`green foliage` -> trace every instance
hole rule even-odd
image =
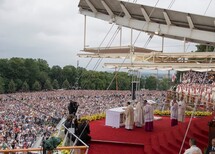
[[[119,72],[117,76],[117,78],[118,86],[119,90],[126,90],[131,89],[131,80],[127,73],[123,72]]]
[[[170,87],[169,82],[170,84],[170,80],[168,78],[164,78],[158,82],[158,89],[161,90],[168,90]]]
[[[68,82],[72,84],[73,87],[74,85],[74,84],[76,81],[76,68],[73,66],[70,65],[63,67],[62,73],[64,81],[67,80],[68,80]]]
[[[24,83],[22,85],[22,91],[25,92],[29,91],[29,86],[27,82],[25,80]]]
[[[52,84],[53,89],[59,89],[59,84],[57,80],[55,78]]]
[[[16,90],[16,86],[14,81],[12,80],[11,79],[8,85],[8,93],[14,93]]]
[[[1,76],[0,79],[0,94],[4,93],[5,91],[5,86],[4,88],[5,85],[4,80]]]
[[[104,90],[108,88],[108,90],[114,90],[118,87],[118,90],[131,90],[131,79],[126,72],[118,72],[114,79],[115,73],[106,72],[90,71],[80,67],[76,68],[70,65],[63,67],[63,69],[59,66],[53,66],[51,69],[48,64],[45,60],[40,59],[36,59],[26,58],[28,59],[14,57],[10,59],[0,59],[0,93],[10,92],[25,91],[38,91],[47,89],[48,90],[57,89],[61,88],[67,89],[76,88],[87,89]]]
[[[63,81],[64,81],[63,78],[62,70],[60,66],[53,66],[50,71],[49,76],[52,80],[57,80],[59,85],[62,85]],[[54,86],[53,84],[53,87],[55,90]]]
[[[196,45],[197,49],[195,52],[213,52],[214,48],[213,46],[200,45]]]
[[[67,79],[63,82],[62,87],[64,89],[68,89],[66,90],[70,89],[70,84],[68,80]]]
[[[146,78],[145,89],[154,90],[156,90],[157,86],[157,78],[153,76],[150,76]]]
[[[23,84],[22,80],[18,79],[14,79],[16,80],[14,81],[16,86],[16,90],[18,91],[22,89],[22,84]]]
[[[47,90],[52,90],[53,88],[51,83],[49,79],[47,79],[44,85],[44,89]]]
[[[40,91],[41,89],[41,85],[39,81],[35,81],[35,83],[33,85],[32,90],[35,91]]]

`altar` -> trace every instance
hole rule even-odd
[[[124,120],[125,122],[124,115],[124,111],[126,110],[123,110],[127,107],[116,107],[118,108],[114,108],[106,110],[106,115],[105,124],[106,126],[110,126],[114,128],[119,128],[120,126],[124,126]],[[154,116],[154,121],[156,120],[160,120],[163,118],[159,116]],[[135,108],[134,109],[135,111]]]
[[[106,110],[106,115],[105,124],[106,126],[110,126],[115,128],[119,128],[119,127],[124,125],[124,115],[123,115],[125,110],[122,109],[126,107],[116,107],[118,108],[114,108]]]

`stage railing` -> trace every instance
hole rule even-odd
[[[89,147],[85,146],[67,146],[63,147],[58,147],[52,151],[56,151],[69,150],[74,150],[74,154],[87,154],[88,150]],[[29,152],[36,152],[34,153],[39,152],[40,154],[43,150],[43,148],[30,148],[26,149],[10,149],[0,150],[0,153],[6,154],[20,152],[26,153]],[[50,154],[53,152],[51,151],[47,151],[48,154]]]

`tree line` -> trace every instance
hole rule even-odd
[[[115,72],[101,72],[89,70],[79,67],[77,68],[71,65],[64,66],[63,68],[57,65],[50,68],[46,60],[41,59],[21,58],[13,58],[9,59],[0,59],[0,93],[4,93],[25,92],[46,90],[65,89],[78,89],[105,90],[108,86],[110,90],[116,90],[116,83]],[[168,89],[168,80],[164,79],[160,81],[151,76],[145,79],[141,78],[140,85],[141,88],[144,87],[151,90],[156,89],[164,90]],[[124,72],[117,72],[117,82],[118,90],[131,90],[131,77],[128,73]]]

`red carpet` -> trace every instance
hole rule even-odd
[[[131,131],[125,130],[124,127],[118,128],[113,128],[105,125],[105,120],[99,120],[90,122],[90,127],[91,131],[92,141],[90,144],[89,154],[133,154],[131,153],[140,154],[151,154],[160,153],[158,154],[166,153],[164,154],[170,153],[174,154],[175,153],[179,153],[180,149],[189,119],[188,117],[184,123],[179,123],[179,125],[174,127],[170,126],[170,117],[163,117],[162,120],[154,121],[154,132],[145,132],[144,128],[136,128]],[[188,141],[190,137],[194,137],[197,139],[198,145],[202,149],[206,147],[208,142],[208,127],[207,125],[208,121],[212,119],[212,117],[204,117],[200,118],[193,118],[192,123],[182,152],[184,152],[184,149],[189,147],[188,145]]]

